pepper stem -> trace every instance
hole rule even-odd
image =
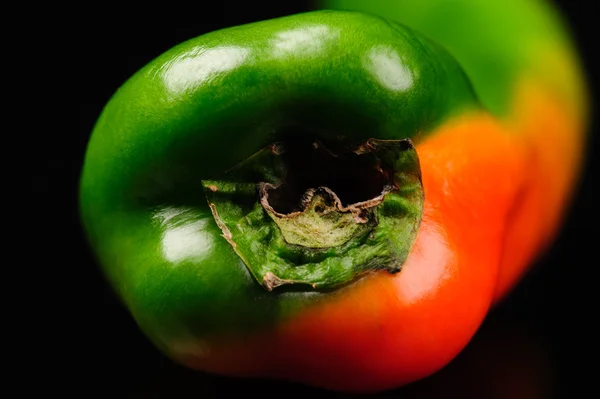
[[[380,140],[370,139],[351,150],[334,153],[320,143],[276,143],[260,151],[216,180],[204,181],[205,193],[216,221],[226,238],[254,276],[268,290],[287,284],[301,284],[315,288],[330,288],[345,284],[368,272],[382,269],[392,273],[398,272],[412,247],[421,218],[423,203],[423,195],[417,153],[409,140]]]

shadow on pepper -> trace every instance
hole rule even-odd
[[[198,372],[171,364],[161,378],[137,385],[132,391],[129,398],[146,398],[231,397],[242,394],[246,396],[269,397],[280,397],[284,391],[286,398],[315,397],[342,398],[367,397],[396,398],[410,399],[449,398],[547,399],[552,398],[557,388],[554,377],[557,370],[556,357],[542,331],[532,324],[520,321],[499,313],[494,313],[484,324],[464,351],[447,366],[432,376],[401,388],[374,395],[354,395],[327,391],[298,384],[272,380],[240,379],[216,376]]]

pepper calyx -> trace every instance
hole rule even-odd
[[[224,236],[260,284],[269,291],[281,286],[295,284],[314,289],[330,289],[349,283],[368,272],[383,270],[393,273],[399,272],[414,242],[422,214],[423,194],[417,153],[410,140],[383,140],[369,139],[350,150],[332,151],[320,142],[273,143],[216,179],[203,181],[204,192],[214,217]]]

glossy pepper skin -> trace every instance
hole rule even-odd
[[[108,277],[143,331],[170,357],[190,367],[227,375],[282,378],[342,391],[373,392],[395,387],[427,376],[447,364],[471,338],[490,307],[507,251],[506,240],[515,222],[511,219],[537,169],[531,170],[531,146],[478,97],[477,88],[449,52],[417,31],[374,16],[351,12],[322,11],[275,19],[211,33],[176,46],[146,66],[121,87],[101,114],[89,143],[81,183],[81,215],[91,242]],[[366,140],[411,140],[418,155],[419,184],[423,184],[418,224],[400,271],[375,270],[355,276],[350,282],[326,289],[299,284],[268,289],[256,275],[220,215],[227,214],[228,202],[211,202],[212,180],[223,181],[224,173],[270,145],[302,138],[337,145],[362,143]],[[530,97],[544,105],[547,97],[536,91]]]
[[[499,302],[519,280],[533,261],[552,241],[559,228],[579,175],[588,120],[588,94],[577,54],[559,13],[550,2],[538,0],[494,0],[482,2],[467,0],[435,0],[423,2],[414,2],[410,0],[377,0],[366,2],[358,0],[320,0],[316,2],[321,8],[362,11],[386,17],[417,30],[445,47],[461,65],[469,77],[482,104],[509,130],[518,137],[525,149],[528,165],[520,200],[515,204],[511,213],[494,300]]]

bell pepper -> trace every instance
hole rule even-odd
[[[405,25],[361,12],[324,10],[300,14],[215,31],[176,46],[142,68],[115,93],[99,117],[88,145],[80,186],[81,216],[90,242],[107,277],[143,331],[167,356],[191,368],[232,376],[280,378],[347,392],[376,392],[423,378],[444,366],[468,343],[489,310],[515,239],[530,230],[544,235],[547,227],[528,213],[539,205],[543,216],[554,215],[567,189],[566,181],[574,176],[578,145],[556,147],[572,140],[572,108],[559,106],[564,99],[525,79],[522,100],[509,123],[486,104],[456,58],[438,42]],[[542,121],[531,112],[542,110],[546,116]],[[556,177],[550,181],[536,182],[549,173]]]

